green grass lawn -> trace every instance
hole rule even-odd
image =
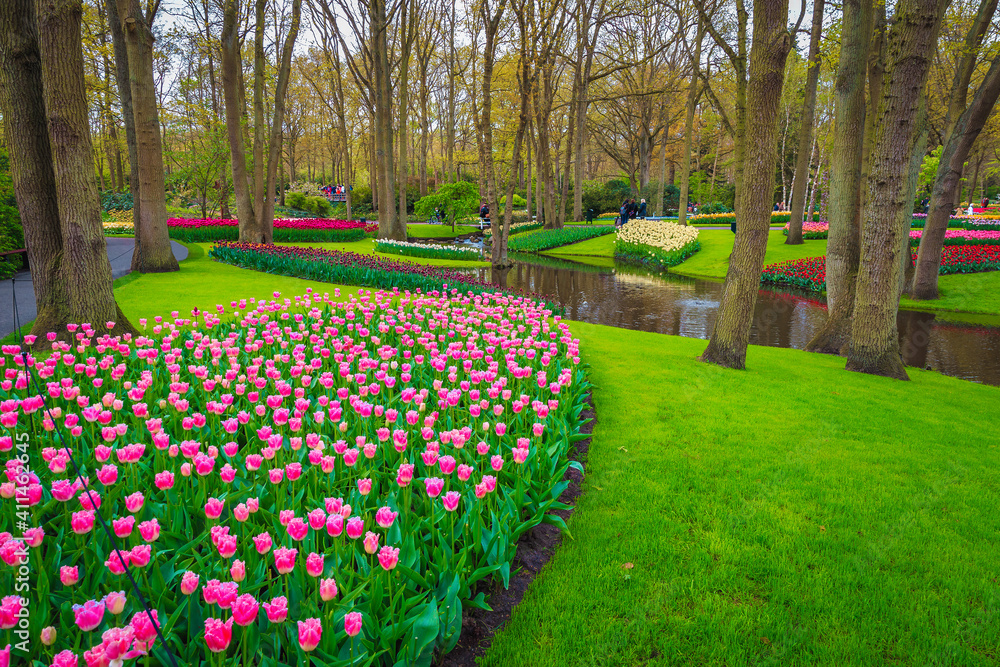
[[[901,302],[901,307],[921,310],[952,311],[1000,315],[1000,271],[970,274],[952,274],[939,276],[939,291],[942,298],[932,301],[916,301],[905,298]]]
[[[725,279],[726,274],[735,236],[729,229],[724,230],[701,230],[699,234],[701,249],[681,264],[670,269],[674,273],[695,277],[715,279]],[[803,245],[791,246],[783,244],[786,238],[781,231],[772,229],[769,233],[764,265],[787,260],[824,256],[826,252],[826,240],[806,240]]]
[[[1000,582],[996,571],[1000,549],[1000,434],[981,417],[1000,408],[1000,390],[914,369],[909,383],[845,372],[843,360],[792,350],[751,347],[746,372],[729,371],[695,361],[706,342],[575,323],[585,361],[591,364],[597,422],[588,456],[584,493],[570,522],[573,539],[566,538],[482,661],[482,665],[995,665],[1000,655]],[[933,395],[933,410],[913,409]]]
[[[616,235],[612,233],[545,251],[545,254],[564,256],[614,257],[614,247]]]
[[[572,330],[591,369],[598,420],[588,454],[584,493],[570,522],[573,538],[566,538],[482,661],[483,665],[638,665],[642,664],[781,665],[995,665],[1000,654],[1000,512],[1000,438],[989,416],[1000,408],[1000,390],[910,368],[911,383],[845,372],[842,359],[777,348],[750,347],[747,371],[729,371],[695,361],[706,342],[574,322]],[[178,273],[130,275],[115,285],[120,306],[132,321],[177,310],[184,314],[245,297],[300,294],[308,287],[331,294],[337,286],[249,271],[209,261],[197,244]],[[358,290],[341,286],[342,296]]]

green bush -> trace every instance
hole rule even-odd
[[[100,196],[102,209],[106,211],[117,210],[132,210],[133,206],[133,198],[131,192],[123,192],[103,191]]]
[[[24,244],[23,230],[21,224],[18,210],[12,206],[0,203],[0,253],[23,248]],[[23,254],[10,255],[0,259],[0,279],[7,279],[23,267]]]
[[[307,196],[300,192],[288,192],[285,197],[285,203],[287,207],[301,210],[305,210]]]
[[[305,209],[318,217],[327,217],[331,210],[330,202],[323,197],[307,197],[305,204]]]
[[[614,232],[614,226],[595,226],[576,226],[549,230],[533,233],[514,236],[509,239],[508,246],[509,251],[536,252],[546,250]]]

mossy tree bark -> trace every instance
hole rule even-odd
[[[506,258],[506,239],[502,233],[498,197],[497,177],[493,152],[493,134],[492,113],[493,105],[492,84],[497,45],[497,39],[507,0],[498,0],[491,8],[489,0],[482,0],[478,6],[479,17],[482,21],[485,38],[483,55],[482,90],[481,112],[474,116],[477,127],[477,138],[485,179],[486,195],[490,213],[492,244],[491,258],[494,265],[500,265],[501,260]],[[509,180],[513,182],[514,174],[512,170]]]
[[[38,335],[51,331],[65,332],[65,323],[70,322],[69,301],[62,278],[63,249],[58,206],[42,88],[42,76],[34,0],[6,0],[0,4],[0,107],[10,159],[10,171],[22,223],[38,313],[31,333]]]
[[[118,0],[118,17],[121,22],[126,46],[128,74],[136,149],[136,161],[134,173],[138,180],[139,222],[135,227],[135,248],[132,261],[132,270],[143,272],[166,272],[179,270],[179,265],[172,251],[167,226],[164,167],[155,83],[153,76],[153,47],[154,39],[151,27],[153,16],[144,14],[138,0]]]
[[[879,122],[872,145],[871,164],[862,216],[861,269],[857,282],[851,339],[847,357],[848,370],[908,380],[901,358],[896,319],[898,310],[903,230],[898,223],[901,211],[913,203],[907,201],[907,177],[914,146],[918,138],[917,123],[931,56],[934,52],[946,0],[900,0],[886,39],[885,73],[878,109]]]
[[[787,27],[788,0],[757,0],[754,4],[753,39],[751,50],[747,94],[748,113],[746,130],[755,140],[747,143],[741,186],[737,200],[736,215],[739,223],[715,326],[708,346],[700,360],[731,368],[744,369],[755,305],[760,286],[760,278],[768,237],[778,149],[777,115],[784,79],[784,70],[791,43],[791,36]]]
[[[854,305],[854,293],[860,258],[860,227],[862,171],[866,108],[865,87],[868,54],[871,41],[873,14],[873,0],[845,0],[840,59],[835,84],[835,102],[836,116],[831,175],[831,199],[826,264],[828,319],[805,348],[809,351],[831,354],[845,354],[850,337],[851,317]]]
[[[29,175],[42,179],[43,186],[50,189],[47,196],[25,191],[28,216],[25,220],[25,240],[38,241],[40,235],[58,236],[59,242],[46,238],[33,253],[39,261],[39,270],[46,273],[40,289],[50,288],[48,294],[39,295],[39,314],[32,332],[54,331],[67,337],[65,325],[70,322],[88,322],[102,332],[106,322],[113,322],[112,334],[135,332],[118,307],[113,294],[111,269],[106,250],[98,200],[96,176],[92,167],[93,152],[89,129],[81,35],[82,3],[78,0],[42,0],[36,4],[37,15],[23,9],[24,0],[16,0],[12,16],[17,22],[14,36],[21,55],[40,55],[40,76],[36,73],[38,61],[20,64],[25,77],[13,86],[4,85],[5,98],[14,103],[4,108],[4,116],[23,114],[39,114],[35,119],[23,118],[27,124],[16,128],[19,134],[28,126],[39,131],[26,145],[28,152],[19,158],[19,178]],[[49,141],[48,155],[39,145],[42,136]],[[51,216],[47,221],[39,221],[38,214]],[[53,195],[57,210],[52,217]]]
[[[912,286],[911,294],[914,299],[927,300],[939,298],[938,279],[944,240],[952,209],[952,203],[958,190],[964,164],[968,157],[972,147],[991,114],[1000,93],[1000,56],[997,56],[975,94],[972,102],[953,124],[951,133],[944,145],[932,191],[931,206],[922,235]]]
[[[241,41],[239,35],[239,0],[225,0],[221,37],[222,69],[221,73],[225,107],[227,136],[230,149],[234,196],[240,227],[240,240],[244,241],[244,228],[255,227],[256,221],[250,185],[248,179],[244,134],[246,130],[245,105],[242,82]]]
[[[818,82],[821,64],[820,51],[820,44],[822,33],[824,6],[824,0],[815,0],[814,5],[806,83],[799,136],[799,143],[791,201],[789,228],[785,243],[789,245],[798,245],[803,243],[802,227],[805,208],[806,184],[810,165],[810,146],[812,142]],[[852,20],[845,13],[844,21]]]

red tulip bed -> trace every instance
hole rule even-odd
[[[6,460],[0,492],[0,633],[1,664],[69,665],[425,665],[457,645],[465,607],[487,607],[483,591],[491,580],[507,585],[518,538],[540,522],[566,526],[551,510],[560,509],[572,444],[578,440],[588,383],[579,365],[579,345],[566,324],[533,299],[502,294],[428,296],[379,291],[341,302],[313,292],[292,298],[238,301],[212,311],[139,322],[143,333],[112,338],[102,323],[71,325],[66,343],[51,334],[27,350],[7,344],[0,355],[0,450]]]
[[[291,219],[274,219],[273,237],[276,242],[343,242],[358,241],[377,232],[377,223],[345,220],[293,218]],[[186,242],[194,242],[235,241],[239,239],[238,219],[197,219],[171,218],[167,220],[169,237]]]
[[[763,268],[762,282],[776,284],[789,285],[812,291],[825,291],[825,257],[819,257],[788,261],[769,265]],[[943,249],[940,274],[971,273],[1000,270],[1000,245],[946,245]],[[917,254],[912,252],[912,260],[915,264]]]

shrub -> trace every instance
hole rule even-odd
[[[287,207],[302,210],[306,210],[306,204],[307,196],[300,192],[288,192],[285,197],[285,203]]]

